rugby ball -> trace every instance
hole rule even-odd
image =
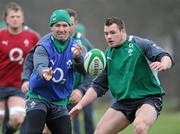
[[[87,74],[94,75],[98,75],[105,69],[106,63],[106,59],[104,54],[102,50],[95,48],[93,49],[92,49],[88,52],[86,54],[84,58],[84,67],[87,73]]]

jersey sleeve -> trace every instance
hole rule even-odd
[[[33,56],[35,48],[33,48],[27,55],[24,62],[23,67],[23,71],[21,75],[21,78],[22,82],[27,81],[29,81],[29,79],[33,70],[34,66],[33,65]]]
[[[108,86],[108,80],[106,68],[100,75],[94,78],[92,82],[91,87],[93,87],[97,93],[98,97],[100,97],[104,95],[108,90],[109,89]]]
[[[169,56],[171,58],[172,62],[173,63],[174,63],[173,60],[172,56],[166,51],[162,48],[160,47],[155,43],[154,42],[147,39],[145,39],[135,36],[134,39],[133,39],[136,44],[140,47],[144,54],[151,62],[160,61],[163,56]]]
[[[37,46],[33,55],[33,57],[34,69],[38,72],[39,76],[43,77],[42,76],[43,72],[44,69],[48,68],[49,62],[48,58],[48,54],[44,47],[39,45],[40,46]]]

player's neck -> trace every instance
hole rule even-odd
[[[9,27],[7,28],[10,33],[13,34],[18,34],[22,32],[23,28],[24,27],[12,28],[13,27]]]

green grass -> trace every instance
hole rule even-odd
[[[149,134],[178,134],[180,133],[180,129],[179,125],[180,121],[180,113],[170,113],[162,112],[161,117],[160,115],[158,119],[149,131]],[[120,134],[131,134],[133,133],[133,129],[131,124],[127,129],[126,129]]]
[[[174,110],[176,106],[176,103],[168,100],[163,104],[165,104],[160,116],[159,117],[158,119],[149,131],[149,133],[147,134],[180,134],[180,110],[179,112],[175,111]],[[100,119],[105,112],[108,108],[110,105],[109,101],[106,100],[108,99],[101,99],[103,98],[97,100],[95,104],[95,123],[97,124]],[[121,134],[133,134],[133,130],[132,125],[129,125],[126,129],[121,132]],[[82,114],[80,113],[81,130],[82,134],[85,134],[83,130],[84,126],[83,120],[82,118]],[[19,132],[15,133],[18,134],[18,133]],[[0,132],[1,134],[1,130]],[[120,134],[119,132],[118,134]]]
[[[180,111],[178,112],[176,112],[172,110],[175,106],[175,103],[171,102],[173,103],[164,103],[166,104],[163,109],[161,113],[161,114],[158,119],[152,127],[150,128],[149,133],[150,134],[180,134]],[[96,113],[95,117],[96,125],[100,119],[109,106],[110,105],[108,101],[106,100],[101,99],[95,103],[95,113]],[[129,125],[128,127],[121,132],[121,134],[132,134],[133,132],[133,130],[132,125]],[[81,128],[82,134],[84,134],[83,129],[84,123],[82,123],[82,116],[80,116],[81,124]],[[120,134],[119,132],[118,134]]]

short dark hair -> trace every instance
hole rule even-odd
[[[77,12],[73,9],[69,9],[69,8],[65,10],[69,13],[70,17],[74,17],[76,21],[78,21],[78,17]]]
[[[14,2],[9,2],[11,3],[8,3],[4,11],[2,18],[5,22],[6,20],[6,18],[8,14],[9,10],[18,11],[22,11],[23,13],[21,6]]]
[[[109,26],[113,24],[117,24],[118,25],[120,30],[125,28],[125,24],[123,20],[117,17],[109,17],[111,18],[107,18],[105,21],[105,25],[108,26]]]

